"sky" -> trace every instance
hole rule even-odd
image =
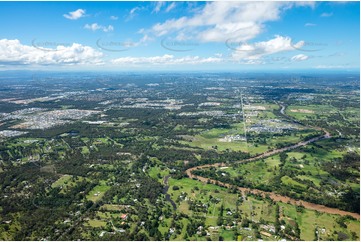
[[[359,71],[360,63],[360,2],[274,2],[270,1],[256,2],[235,1],[195,2],[176,2],[170,1],[142,2],[0,2],[0,70],[80,70],[119,71],[138,70],[195,71],[199,70],[210,71],[255,71],[326,70]]]

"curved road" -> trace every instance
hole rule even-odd
[[[267,194],[272,200],[286,203],[290,203],[294,205],[300,205],[302,204],[305,208],[318,211],[332,214],[345,215],[349,215],[357,219],[360,219],[360,214],[345,211],[335,208],[326,207],[326,206],[305,201],[301,200],[297,200],[286,196],[282,196],[277,194],[273,192],[267,192],[256,189],[252,189],[243,187],[236,187],[241,192],[248,192],[254,194],[259,194],[265,197]],[[298,148],[319,140],[324,139],[332,137],[329,132],[321,128],[317,127],[311,127],[318,130],[322,130],[325,134],[321,136],[310,139],[306,141],[302,141],[296,144],[286,147],[278,149],[268,151],[254,157],[236,162],[237,163],[244,163],[253,161],[271,156],[286,151]],[[199,169],[214,167],[224,167],[228,164],[222,163],[216,163],[214,164],[209,164],[197,166],[187,169],[186,172],[187,176],[192,179],[194,178],[200,181],[204,182],[208,182],[226,187],[235,186],[230,184],[221,182],[216,180],[210,179],[204,177],[193,175],[192,171]],[[284,113],[285,108],[282,104],[281,107]]]

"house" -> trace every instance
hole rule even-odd
[[[269,233],[264,231],[262,231],[259,233],[265,236],[270,237],[273,235]]]
[[[65,223],[70,223],[72,221],[69,219],[67,219],[62,223],[67,224]]]
[[[121,219],[126,220],[128,216],[127,214],[123,214],[119,217],[121,217]]]

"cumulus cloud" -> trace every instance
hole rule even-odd
[[[100,25],[96,23],[92,23],[94,24],[87,24],[83,27],[86,29],[88,29],[93,31],[102,30],[104,32],[110,32],[114,30],[114,27],[111,25],[106,26],[108,27]]]
[[[76,20],[80,18],[85,16],[85,14],[86,10],[80,9],[78,9],[72,12],[67,13],[69,14],[64,14],[63,16],[68,19],[72,20]]]
[[[333,16],[333,12],[328,13],[326,12],[323,13],[319,16],[324,17],[329,17]]]
[[[110,19],[113,20],[118,20],[118,16],[110,16]]]
[[[303,61],[308,59],[309,57],[307,55],[301,54],[300,54],[293,56],[291,59],[291,61],[298,61],[296,62],[300,61]]]
[[[258,60],[265,56],[285,51],[293,50],[296,48],[301,48],[304,43],[301,41],[297,43],[293,44],[291,38],[289,37],[280,36],[276,35],[273,39],[267,41],[257,42],[252,44],[244,43],[233,47],[234,50],[231,57],[235,60]]]
[[[21,44],[19,40],[16,39],[12,40],[4,39],[0,39],[0,64],[13,65],[50,65],[61,64],[65,65],[86,64],[102,64],[101,58],[103,55],[102,53],[88,46],[84,46],[80,44],[74,43],[72,45],[68,46],[59,45],[54,48],[44,48],[37,46],[33,46],[25,45]]]
[[[265,1],[266,2],[234,2],[216,1],[214,2],[207,2],[203,8],[196,12],[193,16],[189,17],[184,16],[179,18],[168,19],[164,22],[156,24],[147,31],[157,36],[163,36],[167,34],[174,34],[178,36],[189,36],[203,42],[218,42],[231,41],[236,42],[249,40],[255,37],[263,31],[265,22],[279,20],[281,12],[294,6],[300,6],[298,3]],[[313,6],[315,3],[303,2],[302,6]]]
[[[113,65],[114,64],[130,64],[134,65],[139,64],[145,64],[164,65],[185,64],[201,64],[214,63],[218,63],[222,61],[222,59],[217,57],[212,57],[204,58],[197,56],[188,56],[176,58],[172,55],[166,54],[162,56],[144,57],[124,57],[112,60]]]

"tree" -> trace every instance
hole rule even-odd
[[[148,241],[149,239],[149,237],[143,232],[142,232],[135,234],[134,239],[134,240],[139,241]]]

